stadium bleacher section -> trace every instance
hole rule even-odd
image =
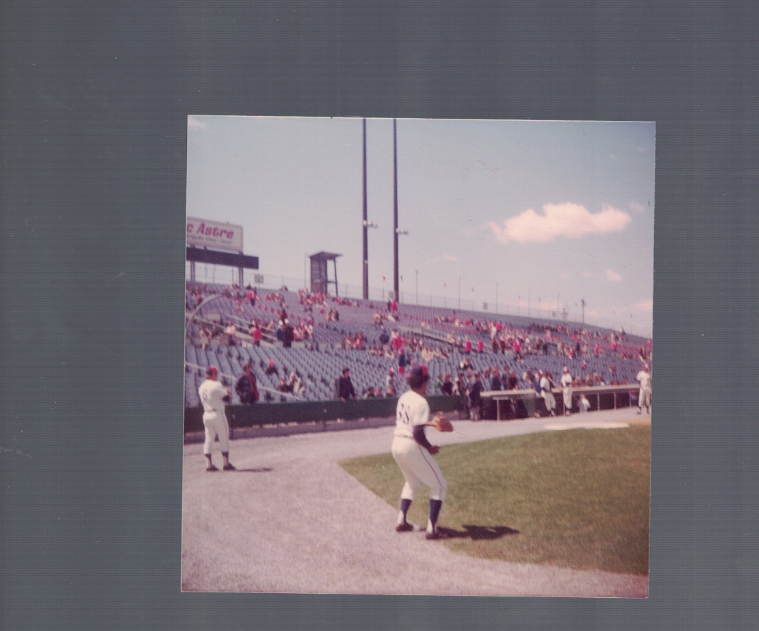
[[[381,351],[380,333],[397,331],[404,339],[409,364],[423,361],[422,350],[425,345],[436,356],[426,361],[431,375],[430,394],[434,389],[434,377],[451,373],[455,379],[466,356],[476,371],[497,366],[500,372],[515,369],[522,389],[532,388],[521,379],[525,371],[551,371],[557,381],[565,364],[573,376],[600,375],[604,382],[636,385],[635,378],[644,360],[651,364],[651,342],[641,337],[617,334],[617,350],[612,352],[612,331],[590,326],[515,316],[482,313],[416,305],[400,305],[398,321],[394,320],[386,304],[365,300],[339,298],[284,290],[259,290],[254,307],[246,296],[249,289],[189,282],[186,286],[187,317],[193,316],[185,342],[185,406],[199,406],[197,391],[206,366],[213,364],[219,368],[222,382],[232,389],[245,361],[251,362],[261,393],[261,402],[308,401],[335,399],[335,381],[345,367],[349,367],[356,392],[362,396],[370,386],[384,389],[389,368],[398,368],[397,358]],[[282,376],[287,376],[294,371],[304,382],[307,390],[298,397],[287,397],[276,391]],[[296,330],[293,348],[284,348],[275,333],[283,310]],[[263,327],[265,337],[260,346],[253,346],[247,327],[255,320]],[[480,338],[484,343],[484,352],[465,355],[462,344],[467,336],[475,346]],[[496,337],[506,340],[506,353],[492,353],[491,336],[497,326]],[[224,329],[231,320],[238,330],[233,346]],[[513,338],[519,339],[523,350],[523,360],[512,351]],[[269,376],[264,372],[270,360],[274,360],[279,374]],[[201,300],[216,294],[220,295],[193,313]],[[581,356],[568,357],[569,349],[575,350],[580,343]],[[398,380],[399,394],[407,388],[403,380]],[[209,337],[200,337],[203,324]],[[593,350],[596,344],[600,347],[597,358]],[[233,393],[234,404],[239,402]]]

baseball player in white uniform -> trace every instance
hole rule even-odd
[[[644,364],[643,368],[636,377],[636,379],[640,384],[640,388],[638,398],[639,407],[638,414],[641,414],[644,403],[650,415],[651,400],[652,386],[651,388],[652,380],[648,371],[649,368],[648,364]]]
[[[555,416],[556,402],[555,398],[551,390],[551,385],[549,380],[542,370],[539,372],[541,393],[547,408],[551,416]]]
[[[205,374],[206,378],[199,388],[199,396],[204,409],[203,420],[205,428],[205,440],[203,452],[207,461],[206,471],[211,472],[219,470],[213,465],[211,455],[213,443],[218,434],[223,460],[223,470],[228,472],[236,469],[229,461],[229,432],[227,420],[225,413],[225,401],[230,395],[229,390],[225,388],[217,380],[218,372],[215,366],[208,366]]]
[[[392,454],[406,480],[401,493],[401,503],[396,528],[396,532],[409,532],[415,530],[414,526],[406,520],[407,512],[422,482],[430,488],[429,516],[426,531],[426,539],[434,539],[445,538],[444,534],[438,531],[437,522],[448,485],[432,455],[439,453],[439,447],[430,444],[425,435],[425,427],[430,419],[430,408],[425,396],[429,377],[426,365],[418,364],[412,367],[407,378],[411,390],[403,394],[397,402],[396,426],[392,446]]]
[[[563,392],[563,402],[565,411],[565,415],[571,415],[572,403],[572,377],[569,373],[568,367],[564,365],[563,374],[560,381]]]

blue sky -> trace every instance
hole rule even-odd
[[[418,285],[419,303],[442,305],[470,308],[494,310],[498,293],[498,311],[545,316],[566,307],[572,320],[581,319],[580,300],[586,299],[585,322],[621,326],[638,334],[651,335],[653,286],[655,127],[654,123],[445,120],[401,119],[397,121],[399,227],[410,234],[399,237],[400,288],[405,302],[415,303]],[[323,250],[343,254],[338,260],[339,289],[359,296],[362,279],[362,119],[334,119],[201,116],[188,118],[187,214],[191,216],[243,225],[245,254],[260,256],[260,273],[269,278],[284,276],[289,286],[303,284],[305,255]],[[367,120],[368,218],[380,227],[369,231],[369,295],[376,299],[393,287],[393,119]]]

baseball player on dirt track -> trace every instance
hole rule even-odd
[[[392,448],[392,454],[406,480],[402,490],[400,509],[396,528],[396,532],[409,532],[415,530],[414,526],[407,521],[406,515],[417,491],[422,483],[430,488],[429,517],[426,532],[426,539],[444,538],[444,534],[438,531],[437,522],[447,488],[447,484],[438,466],[432,456],[439,452],[439,447],[430,444],[425,435],[425,426],[430,422],[430,408],[425,396],[429,377],[426,365],[419,364],[412,366],[407,379],[411,390],[403,394],[397,402],[396,426]]]
[[[236,470],[234,466],[229,462],[229,430],[225,412],[225,400],[229,399],[230,392],[217,381],[218,372],[215,366],[209,366],[205,373],[206,378],[199,388],[199,396],[204,408],[203,420],[205,428],[205,440],[203,452],[207,462],[206,471],[211,472],[219,470],[213,465],[211,454],[214,440],[218,434],[223,460],[223,467],[224,471]]]
[[[651,386],[652,380],[649,372],[649,368],[648,364],[644,364],[643,368],[636,377],[636,380],[640,383],[640,387],[638,401],[638,405],[639,409],[637,414],[642,414],[642,408],[645,404],[648,413],[650,413],[651,403],[651,394],[652,390]]]

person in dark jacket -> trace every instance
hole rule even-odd
[[[452,396],[453,392],[453,384],[451,380],[452,375],[449,373],[445,375],[444,381],[441,387],[441,391],[444,395],[448,396]]]
[[[291,348],[294,337],[294,330],[293,326],[288,322],[290,321],[285,320],[283,331],[283,348]]]
[[[239,397],[242,404],[252,404],[259,400],[259,394],[257,388],[257,381],[252,369],[251,363],[249,362],[243,366],[243,373],[236,382],[235,389]]]
[[[502,390],[503,385],[500,377],[498,368],[497,366],[492,369],[490,384],[490,391],[498,391]]]
[[[470,408],[470,419],[473,421],[480,421],[480,412],[482,385],[479,373],[470,374],[470,381],[467,394]]]
[[[350,370],[344,367],[342,375],[338,381],[338,396],[344,403],[348,398],[357,399],[357,396],[350,378]]]

